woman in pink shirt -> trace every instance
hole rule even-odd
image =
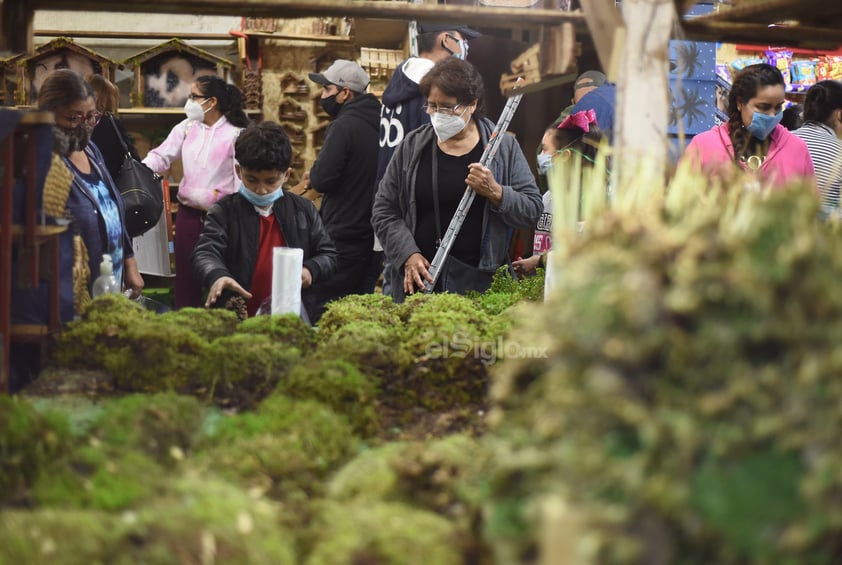
[[[199,76],[192,85],[185,107],[186,119],[175,126],[162,144],[149,152],[143,163],[158,173],[168,170],[176,159],[182,158],[183,174],[178,190],[179,205],[175,223],[175,266],[176,272],[175,307],[200,307],[204,304],[200,283],[194,279],[191,266],[191,255],[200,235],[207,210],[223,196],[236,192],[238,187],[234,166],[234,144],[241,129],[247,126],[249,121],[244,112],[241,93],[237,88],[214,75]]]
[[[687,148],[683,159],[702,172],[727,179],[740,170],[755,172],[761,183],[780,188],[790,182],[807,179],[814,184],[814,168],[806,144],[780,125],[785,97],[785,83],[781,72],[773,66],[763,63],[746,67],[735,79],[729,95],[728,122],[695,136]]]

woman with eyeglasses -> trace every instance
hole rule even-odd
[[[87,250],[91,275],[87,285],[90,292],[94,278],[98,276],[103,254],[109,254],[112,259],[114,274],[132,298],[138,298],[145,284],[139,272],[132,248],[132,241],[125,228],[124,211],[122,200],[97,146],[89,140],[102,115],[96,108],[96,99],[92,87],[80,74],[66,68],[53,72],[44,82],[38,94],[38,109],[53,112],[55,122],[54,135],[65,162],[74,175],[66,209],[76,233],[81,236]]]
[[[737,75],[732,85],[728,100],[728,122],[695,136],[687,148],[683,160],[697,171],[727,179],[740,171],[753,172],[757,180],[772,187],[780,187],[791,182],[805,179],[809,182],[814,182],[814,169],[806,144],[780,124],[785,98],[785,82],[780,70],[768,64],[763,63],[748,66]]]
[[[461,293],[488,290],[494,273],[500,266],[510,264],[509,250],[512,228],[533,228],[541,213],[541,198],[525,157],[513,136],[504,135],[496,156],[487,168],[479,163],[495,124],[482,116],[483,81],[471,63],[453,57],[436,64],[419,83],[427,102],[425,108],[431,119],[431,124],[424,125],[408,134],[396,150],[379,185],[373,206],[372,223],[391,266],[392,297],[398,302],[431,282],[430,264],[464,193],[466,185],[475,191],[476,196],[441,271],[434,290]]]
[[[177,195],[179,204],[175,222],[175,308],[200,307],[204,304],[201,283],[194,278],[191,265],[191,256],[200,235],[208,208],[224,196],[238,191],[239,183],[234,167],[234,145],[240,131],[250,123],[244,112],[242,96],[238,88],[215,75],[202,75],[191,84],[190,93],[184,107],[186,118],[175,126],[161,145],[151,150],[142,162],[159,174],[164,174],[180,157],[183,168],[183,176],[179,183]]]

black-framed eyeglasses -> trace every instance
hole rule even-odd
[[[101,113],[97,111],[93,111],[85,115],[79,113],[63,116],[71,125],[73,127],[79,126],[83,122],[90,126],[96,126],[100,121],[102,117]]]
[[[191,92],[188,96],[189,100],[203,99],[207,99],[210,97],[199,94],[196,94]]]
[[[467,105],[461,104],[457,104],[453,106],[433,104],[432,103],[428,103],[423,105],[423,109],[427,114],[434,113],[440,113],[452,115],[460,114],[462,109]]]

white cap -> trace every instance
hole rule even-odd
[[[100,275],[106,274],[107,275],[113,274],[113,270],[112,259],[110,254],[103,254],[102,259],[100,266]]]

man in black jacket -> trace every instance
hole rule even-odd
[[[324,143],[310,172],[310,182],[313,188],[323,194],[320,213],[325,226],[339,253],[338,267],[332,278],[314,283],[311,308],[317,320],[321,315],[327,302],[346,295],[366,292],[365,281],[373,256],[373,231],[370,221],[377,168],[380,103],[374,95],[365,93],[369,83],[369,76],[356,62],[339,59],[322,73],[310,73],[308,78],[322,86],[320,105],[334,120],[327,130]]]

